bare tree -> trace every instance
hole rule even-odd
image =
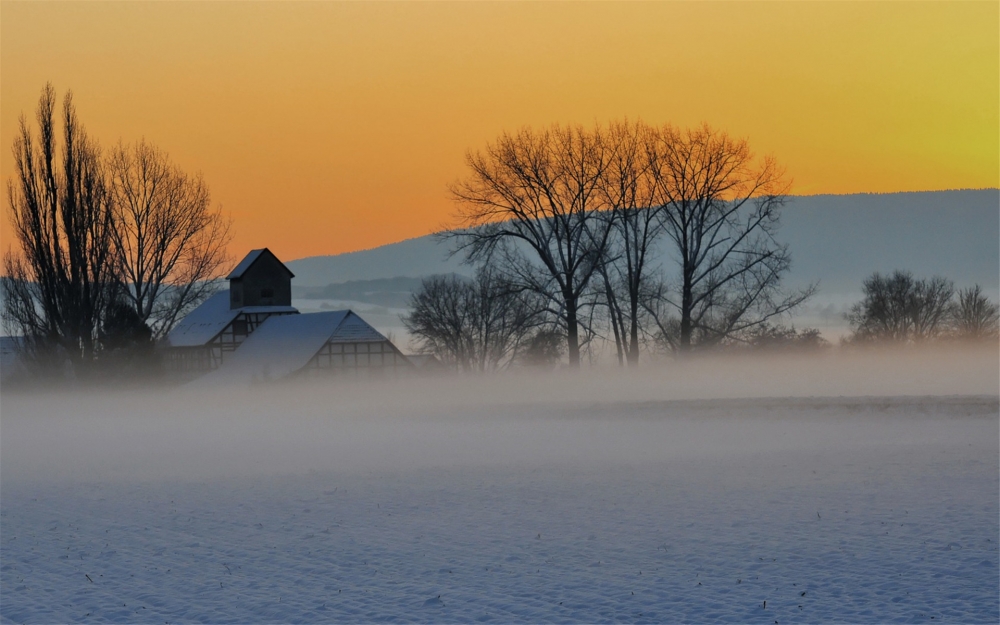
[[[934,277],[929,279],[915,281],[911,301],[911,316],[913,327],[913,338],[918,341],[936,337],[945,332],[950,321],[953,308],[952,301],[955,291],[953,281],[940,277]]]
[[[646,315],[648,325],[647,334],[649,334],[655,347],[664,351],[671,352],[678,351],[679,321],[675,314],[676,307],[670,303],[669,288],[662,276],[657,279],[647,281],[641,292],[640,302]]]
[[[453,365],[460,369],[469,368],[474,359],[469,346],[466,328],[470,325],[467,283],[460,276],[433,276],[423,280],[420,288],[413,294],[410,305],[410,313],[402,319],[404,326],[417,340],[420,346],[420,351],[433,354],[447,364]]]
[[[712,344],[741,338],[762,324],[791,311],[815,292],[813,287],[790,293],[780,291],[780,278],[791,266],[787,246],[777,244],[774,237],[788,185],[773,157],[756,162],[747,142],[706,126],[684,131],[666,125],[657,132],[657,148],[651,152],[651,171],[656,180],[657,203],[663,207],[664,229],[674,246],[680,270],[677,298],[666,300],[679,315],[678,336],[670,341],[681,351],[688,351],[696,344]]]
[[[421,345],[421,349],[464,371],[493,371],[507,368],[524,352],[533,347],[532,356],[547,347],[534,337],[544,326],[544,304],[537,295],[520,289],[491,268],[483,266],[471,281],[457,276],[436,276],[424,280],[421,287],[413,296],[410,314],[402,320],[405,326]]]
[[[550,311],[561,319],[565,326],[570,367],[578,367],[580,362],[581,302],[604,256],[611,230],[609,220],[601,218],[600,212],[607,208],[600,186],[608,158],[604,139],[599,131],[588,132],[581,127],[554,126],[542,131],[524,129],[515,134],[503,134],[481,152],[470,152],[466,159],[472,174],[450,188],[453,196],[459,203],[464,229],[452,235],[460,238],[459,251],[465,251],[468,261],[498,263],[521,286],[547,298]]]
[[[85,371],[98,355],[101,314],[113,297],[117,276],[114,271],[112,234],[113,218],[98,146],[87,137],[77,118],[71,95],[68,91],[62,106],[63,136],[60,159],[55,155],[59,148],[55,122],[56,92],[50,83],[42,91],[37,111],[38,137],[33,136],[25,116],[21,117],[19,131],[13,146],[16,179],[8,181],[7,191],[12,229],[19,251],[8,250],[4,259],[4,320],[7,326],[25,337],[25,345],[37,356],[47,355],[56,359],[68,358],[78,373]]]
[[[115,219],[114,236],[116,259],[123,282],[124,297],[138,316],[150,329],[154,339],[164,337],[184,314],[209,296],[218,287],[213,280],[227,262],[226,249],[231,239],[230,222],[211,206],[209,190],[200,176],[189,176],[171,163],[168,155],[143,140],[133,145],[119,144],[109,157],[110,188]]]
[[[972,287],[960,290],[958,294],[958,300],[953,308],[954,330],[958,337],[975,340],[994,339],[998,338],[998,323],[1000,323],[1000,307],[996,304],[991,302],[982,291],[981,287],[977,284]]]
[[[898,270],[887,276],[876,272],[865,280],[862,287],[864,298],[853,306],[846,317],[853,329],[852,340],[856,342],[880,341],[907,342],[920,341],[937,337],[946,330],[952,308],[953,287],[952,281],[939,277],[918,281],[908,272]]]
[[[608,146],[608,162],[601,180],[600,190],[609,209],[605,216],[612,225],[613,236],[606,248],[604,260],[598,268],[601,277],[604,299],[607,305],[619,360],[633,366],[638,365],[644,308],[642,304],[643,291],[648,280],[651,249],[663,228],[662,207],[656,204],[656,184],[650,166],[656,146],[653,130],[644,124],[625,121],[611,124],[605,135]]]

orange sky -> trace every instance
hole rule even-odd
[[[40,89],[50,80],[60,93],[72,88],[82,122],[105,145],[144,137],[165,149],[184,169],[203,172],[216,200],[235,220],[234,256],[265,245],[283,259],[361,249],[431,232],[451,223],[454,210],[445,185],[464,174],[464,152],[518,126],[633,118],[691,126],[703,121],[749,139],[756,151],[773,153],[788,170],[796,194],[900,191],[1000,186],[1000,2],[777,3],[181,3],[26,3],[3,1],[0,8],[0,172],[5,180],[13,174],[10,147],[20,112],[33,116]],[[5,216],[0,244],[10,245]]]

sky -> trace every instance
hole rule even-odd
[[[794,195],[1000,187],[1000,2],[667,2],[663,3],[333,2],[4,2],[0,3],[0,175],[6,182],[14,173],[10,149],[21,113],[32,121],[41,88],[50,80],[60,94],[71,88],[81,121],[103,147],[144,138],[165,150],[182,169],[203,174],[217,205],[234,220],[235,234],[230,253],[239,258],[251,248],[268,247],[284,260],[364,249],[433,232],[457,223],[446,185],[466,175],[465,155],[507,131],[553,124],[594,124],[625,118],[687,126],[706,123],[747,139],[757,154],[772,154],[787,169]],[[5,197],[0,247],[11,246]]]

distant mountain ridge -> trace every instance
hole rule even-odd
[[[860,293],[861,281],[875,271],[909,270],[918,276],[941,275],[954,280],[959,287],[979,283],[995,298],[1000,290],[1000,189],[875,194],[791,196],[783,210],[778,240],[789,245],[793,265],[785,281],[791,287],[819,281],[821,296]],[[395,284],[365,284],[361,282],[406,278],[415,279],[437,274],[472,274],[472,268],[462,263],[461,256],[448,257],[452,242],[430,235],[366,250],[330,256],[316,256],[286,262],[296,276],[297,297],[303,297],[307,287],[342,286],[329,291],[337,299],[358,299],[357,294],[384,292],[392,295],[375,297],[385,304],[401,302],[404,293],[418,283],[408,279]],[[669,247],[661,242],[659,249],[669,254]],[[312,289],[308,289],[310,296],[319,294]],[[343,285],[354,280],[349,289]]]

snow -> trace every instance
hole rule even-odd
[[[374,396],[370,388],[344,384],[253,390],[239,403],[228,393],[4,396],[0,458],[0,620],[7,622],[748,622],[996,622],[1000,616],[1000,401],[996,393],[851,397],[663,398],[681,385],[697,395],[695,386],[682,378],[658,387],[639,377],[646,394],[625,400],[608,391],[616,380],[552,383],[554,396],[538,394],[525,379],[499,386],[480,380],[398,380]],[[963,390],[995,389],[996,376],[954,372]],[[910,389],[909,375],[882,377],[888,392]],[[568,387],[586,386],[574,402],[564,399]],[[819,371],[798,365],[806,377]]]
[[[214,294],[190,313],[175,326],[168,335],[168,341],[171,346],[178,347],[200,346],[206,344],[226,328],[239,314],[239,309],[230,309],[230,297],[228,289]]]

